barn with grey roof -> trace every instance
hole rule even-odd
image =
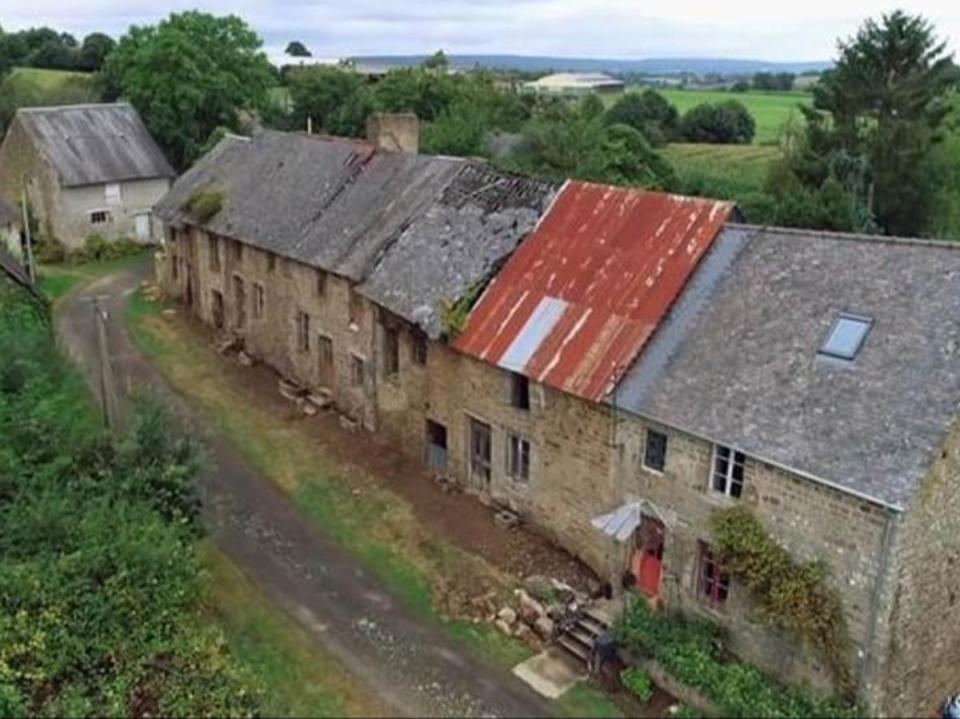
[[[32,210],[39,221],[44,238],[58,241],[70,249],[79,248],[89,236],[98,235],[105,238],[128,237],[145,243],[157,240],[151,208],[168,189],[176,173],[132,106],[124,103],[31,108],[18,109],[0,148],[0,196],[14,202],[26,188]]]

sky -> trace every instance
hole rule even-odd
[[[9,31],[44,24],[81,36],[97,29],[118,37],[131,24],[152,24],[171,11],[197,8],[217,14],[239,14],[261,35],[268,50],[281,51],[289,40],[302,40],[316,57],[336,58],[354,55],[421,54],[441,48],[450,53],[544,55],[605,58],[714,57],[784,61],[828,60],[834,57],[837,38],[851,35],[863,19],[899,8],[930,18],[953,52],[960,54],[960,2],[939,0],[904,0],[898,4],[873,0],[807,0],[797,1],[771,0],[495,0],[179,0],[168,2],[148,0],[0,0],[0,25]]]

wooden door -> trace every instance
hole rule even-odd
[[[653,599],[658,598],[660,594],[662,575],[662,564],[665,532],[663,524],[657,519],[644,515],[640,526],[636,532],[635,548],[631,563],[631,569],[637,580],[637,587],[646,596]]]
[[[479,491],[484,491],[488,489],[491,477],[491,460],[492,446],[490,425],[471,418],[470,423],[470,477],[473,488]]]

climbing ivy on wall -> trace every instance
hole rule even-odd
[[[852,688],[848,662],[850,646],[849,634],[840,598],[827,584],[827,567],[821,562],[798,562],[770,536],[758,519],[746,508],[734,507],[715,511],[711,517],[711,531],[715,548],[724,558],[731,572],[743,582],[769,621],[809,642],[820,654],[833,674],[839,689],[847,692]]]

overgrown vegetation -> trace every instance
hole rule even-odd
[[[197,223],[202,225],[208,222],[222,210],[226,196],[223,191],[214,185],[207,185],[196,190],[189,196],[183,204],[182,209]]]
[[[201,460],[197,446],[174,433],[161,407],[148,402],[140,406],[128,434],[115,441],[101,431],[81,379],[66,368],[56,351],[46,311],[21,293],[0,282],[0,436],[0,593],[0,716],[144,716],[253,715],[259,703],[226,650],[221,632],[197,613],[205,585],[194,551],[197,503],[192,481]]]
[[[637,699],[640,703],[647,703],[653,696],[653,686],[649,676],[644,670],[638,667],[629,667],[621,672],[620,676],[621,682]]]
[[[124,237],[109,239],[95,233],[86,239],[82,248],[68,254],[67,259],[73,264],[83,264],[93,262],[105,262],[124,258],[139,254],[144,251],[144,246],[129,238]]]
[[[614,628],[618,639],[634,655],[655,660],[679,682],[700,692],[717,706],[723,717],[779,717],[805,719],[816,717],[835,719],[860,716],[857,709],[803,690],[780,685],[752,665],[732,659],[723,653],[721,632],[712,622],[652,610],[638,597]]]
[[[849,661],[850,641],[841,600],[826,582],[826,567],[822,562],[802,563],[797,561],[771,537],[757,518],[745,508],[739,506],[715,511],[710,520],[713,544],[735,576],[742,581],[759,605],[768,621],[807,642],[821,654],[841,687],[850,689]]]

